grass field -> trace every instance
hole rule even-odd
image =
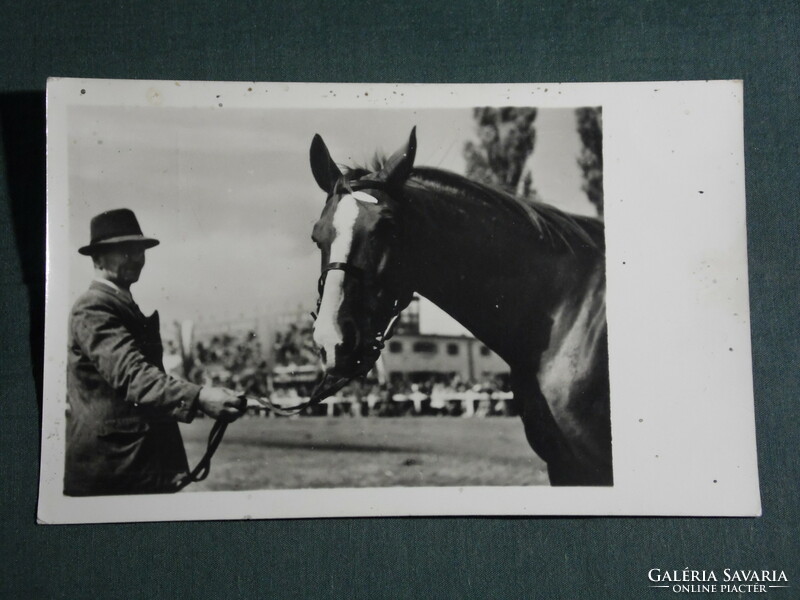
[[[330,418],[326,417],[286,418],[245,417],[229,426],[226,435],[213,460],[211,473],[205,481],[190,485],[186,491],[408,486],[547,485],[545,465],[527,445],[520,419],[511,417],[468,418],[407,417],[403,418]],[[193,424],[181,426],[191,467],[195,465],[205,450],[207,436],[212,423],[209,419],[198,419]]]

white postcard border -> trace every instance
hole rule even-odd
[[[760,514],[753,403],[746,251],[742,83],[737,81],[556,84],[356,84],[141,81],[55,79],[48,81],[47,268],[44,393],[39,519],[43,523],[73,523],[224,519],[453,515],[600,515],[755,516]],[[447,108],[480,106],[603,107],[605,211],[607,241],[608,313],[615,485],[609,488],[491,487],[300,490],[229,492],[184,492],[176,495],[73,498],[62,495],[63,466],[68,269],[69,240],[67,107],[76,105],[198,108],[204,110],[306,108]]]

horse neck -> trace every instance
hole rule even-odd
[[[531,234],[531,226],[504,213],[502,209],[461,195],[446,193],[421,193],[408,187],[403,215],[410,280],[413,288],[448,313],[507,361],[518,358],[523,347],[539,353],[547,343],[552,315],[559,305],[579,287],[593,266],[574,254],[543,251],[542,242]]]

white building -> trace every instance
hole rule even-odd
[[[403,311],[394,336],[388,341],[382,353],[383,365],[389,377],[403,376],[420,380],[435,376],[457,375],[466,382],[509,373],[509,367],[503,360],[442,311],[423,298],[415,297],[409,307]]]

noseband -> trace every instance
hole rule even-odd
[[[333,270],[340,270],[355,277],[360,280],[363,280],[365,276],[364,270],[360,268],[345,262],[331,262],[322,269],[318,283],[318,292],[320,297],[317,304],[317,310],[319,310],[319,305],[324,288],[327,275],[327,273]]]
[[[339,270],[354,277],[360,281],[365,280],[365,274],[364,270],[351,264],[344,262],[331,262],[323,268],[318,283],[318,297],[315,311],[310,314],[316,322],[320,308],[328,271]],[[385,347],[385,341],[389,339],[393,334],[394,326],[403,308],[400,297],[395,297],[392,302],[392,307],[389,314],[389,320],[385,330],[376,332],[375,336],[371,341],[370,351],[379,353]]]

